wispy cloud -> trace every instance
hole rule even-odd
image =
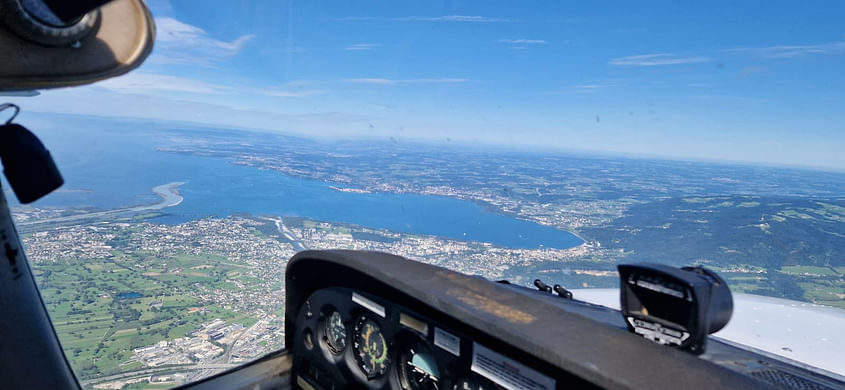
[[[348,83],[384,85],[418,84],[423,83],[462,83],[471,81],[470,79],[460,78],[429,78],[407,79],[397,79],[375,78],[353,78],[341,80]]]
[[[429,22],[459,22],[482,23],[492,23],[509,22],[512,20],[503,18],[472,15],[446,15],[444,16],[416,16],[394,17],[373,17],[369,16],[353,17],[348,17],[333,19],[337,20],[355,21],[359,20],[364,21],[406,21]]]
[[[373,121],[372,117],[362,114],[332,111],[291,113],[273,111],[266,107],[252,106],[248,103],[238,104],[221,104],[217,102],[165,97],[149,94],[130,94],[116,93],[89,85],[78,88],[61,89],[32,99],[27,105],[28,110],[35,112],[47,112],[114,117],[124,120],[128,118],[139,118],[145,120],[173,120],[206,124],[222,127],[234,127],[248,129],[258,129],[276,132],[281,130],[313,135],[320,134],[340,134],[368,129],[367,124]]]
[[[273,88],[254,89],[254,92],[263,95],[271,97],[302,97],[323,94],[327,92],[323,90],[305,90],[295,89]]]
[[[683,56],[675,54],[663,53],[655,54],[638,55],[616,58],[609,61],[610,65],[621,66],[659,66],[702,63],[713,61],[713,58],[702,56]]]
[[[766,98],[754,97],[731,95],[724,95],[702,94],[689,96],[691,98],[701,100],[727,102],[739,104],[753,104],[766,103],[772,101]]]
[[[254,88],[242,86],[233,86],[208,82],[192,78],[145,72],[131,72],[125,75],[115,78],[104,80],[95,84],[94,86],[114,92],[140,95],[159,96],[172,96],[181,93],[187,93],[208,95],[219,94],[242,94],[261,95],[271,97],[303,97],[326,93],[327,90],[304,88],[300,85],[288,84],[280,86]]]
[[[831,43],[812,45],[785,45],[764,47],[752,48],[738,48],[725,50],[725,52],[750,55],[752,56],[766,58],[791,58],[815,55],[838,54],[845,53],[845,42],[836,42]]]
[[[344,48],[344,50],[356,51],[360,51],[371,50],[381,45],[378,43],[357,43],[351,45]]]
[[[510,20],[502,18],[479,16],[453,15],[447,15],[449,16],[429,17],[415,17],[415,20],[426,21],[454,22],[471,22],[480,23],[503,22],[509,22]]]
[[[154,55],[150,59],[150,63],[192,65],[209,66],[239,53],[246,44],[256,36],[252,35],[243,35],[231,41],[218,40],[213,38],[203,29],[169,17],[157,17],[155,21],[157,31],[156,36],[156,43]]]
[[[98,87],[116,92],[127,93],[145,93],[157,91],[162,92],[176,92],[199,93],[203,94],[224,92],[232,88],[196,79],[168,75],[140,72],[131,72],[123,76],[104,80],[95,84]]]
[[[600,83],[595,84],[589,84],[577,85],[561,90],[547,93],[551,95],[572,94],[592,94],[597,93],[605,89],[624,86],[623,84],[615,83]]]
[[[153,96],[184,96],[184,94],[200,94],[209,96],[217,94],[246,95],[256,95],[281,98],[295,98],[330,93],[334,86],[339,83],[348,84],[362,84],[392,86],[415,84],[453,84],[470,82],[470,79],[445,77],[441,78],[422,78],[400,79],[378,78],[351,78],[347,79],[318,81],[314,80],[300,80],[276,85],[255,87],[225,83],[215,83],[188,77],[169,75],[147,72],[131,72],[126,75],[98,82],[95,86],[113,92]]]
[[[580,93],[594,93],[607,88],[611,87],[614,85],[591,84],[586,85],[577,85],[571,88],[572,90]]]
[[[779,45],[763,47],[749,47],[718,50],[708,53],[692,55],[687,54],[665,53],[637,55],[615,58],[608,63],[616,66],[658,66],[703,63],[714,61],[713,56],[735,55],[771,59],[785,59],[812,56],[845,54],[845,42],[834,42],[825,44],[805,45]]]
[[[534,39],[500,39],[496,42],[512,44],[545,44],[548,42],[544,40]]]

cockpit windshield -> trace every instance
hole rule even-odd
[[[121,77],[19,99],[20,116],[51,150],[67,184],[30,206],[12,202],[12,210],[47,307],[67,357],[84,387],[102,389],[166,388],[194,381],[284,348],[285,264],[300,250],[345,248],[383,251],[485,278],[530,286],[535,279],[576,289],[618,288],[618,263],[648,261],[678,266],[703,265],[724,276],[732,291],[825,306],[839,317],[845,307],[845,124],[845,32],[842,28],[843,3],[729,2],[460,2],[148,1],[157,28],[154,52],[140,68]],[[426,360],[415,355],[413,363],[425,375]],[[777,345],[780,355],[801,361],[798,356]],[[845,375],[842,363],[824,368]],[[811,334],[815,329],[795,328],[794,333]]]

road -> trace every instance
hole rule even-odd
[[[245,335],[261,324],[261,319],[254,324],[242,332],[235,338],[227,349],[221,360],[226,364],[230,363],[231,355],[234,351],[236,345],[239,340]]]
[[[287,240],[294,246],[294,250],[297,252],[310,249],[302,243],[293,233],[292,231],[285,226],[281,217],[262,217],[262,219],[268,220],[274,222],[277,229],[282,235]]]
[[[211,369],[216,370],[233,368],[238,366],[238,364],[210,363],[205,364],[179,365],[142,369],[109,376],[79,381],[84,386],[129,378],[150,375],[163,372],[178,371],[208,370]]]
[[[161,202],[150,205],[145,205],[95,212],[77,214],[66,216],[17,223],[18,226],[25,226],[36,225],[46,223],[54,223],[71,222],[79,220],[108,217],[131,212],[136,212],[162,209],[179,205],[184,199],[177,191],[179,186],[183,185],[185,182],[175,182],[154,187],[152,191],[162,198]]]

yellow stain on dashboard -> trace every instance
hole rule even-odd
[[[447,294],[456,298],[465,304],[479,310],[493,315],[513,323],[525,324],[529,324],[536,320],[536,317],[518,309],[501,303],[490,298],[484,295],[463,289],[455,288],[450,288],[447,292]]]
[[[522,324],[529,324],[535,321],[536,317],[517,308],[509,306],[493,299],[492,299],[475,285],[476,280],[470,277],[446,270],[439,270],[436,274],[461,287],[453,287],[448,289],[446,293],[467,305],[476,309],[495,316],[513,323]]]

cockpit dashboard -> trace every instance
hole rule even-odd
[[[655,343],[628,331],[618,310],[507,283],[496,282],[383,253],[341,250],[300,252],[290,260],[286,269],[286,349],[254,362],[233,372],[225,373],[185,387],[191,389],[234,388],[289,388],[309,390],[358,389],[426,390],[537,389],[810,389],[828,390],[845,388],[844,381],[795,364],[713,339],[708,340],[707,351],[700,356]]]

